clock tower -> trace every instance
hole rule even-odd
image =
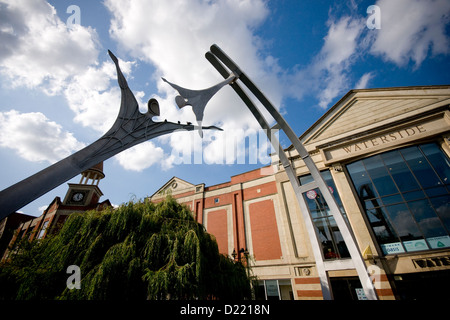
[[[103,179],[105,176],[103,172],[103,161],[97,165],[83,172],[82,171],[80,182],[77,184],[69,183],[69,188],[63,202],[63,205],[68,206],[87,206],[96,205],[103,194],[99,188],[98,185],[101,179]]]
[[[70,215],[77,212],[85,212],[89,210],[95,210],[100,211],[111,206],[110,200],[98,201],[103,194],[98,186],[99,182],[106,176],[103,172],[103,161],[95,166],[81,173],[81,178],[78,184],[72,183],[68,184],[69,188],[62,202],[60,197],[55,197],[45,210],[41,216],[29,219],[19,225],[15,232],[15,236],[10,240],[10,245],[13,245],[17,239],[27,238],[28,239],[41,239],[46,237],[48,233],[54,233],[59,230]],[[8,249],[4,255],[9,255]],[[0,261],[2,259],[0,251]]]

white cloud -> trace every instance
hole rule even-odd
[[[357,47],[359,35],[364,27],[364,25],[360,19],[356,19],[348,16],[345,16],[337,21],[330,21],[328,22],[330,26],[327,34],[324,39],[324,44],[318,57],[318,61],[316,63],[319,68],[329,70],[338,66],[345,66],[354,53]]]
[[[121,99],[121,93],[118,85],[115,65],[111,61],[107,61],[98,66],[90,66],[84,71],[73,77],[72,81],[68,84],[64,91],[64,95],[68,103],[70,108],[75,114],[74,121],[82,124],[83,126],[92,128],[102,133],[106,132],[113,124],[119,111]],[[123,72],[126,75],[130,74],[133,62],[119,60],[120,65]],[[144,92],[134,92],[139,104],[144,104],[142,100]]]
[[[319,106],[323,108],[327,108],[334,98],[342,94],[343,90],[346,90],[349,82],[348,77],[349,69],[353,62],[357,53],[358,40],[363,29],[364,25],[361,19],[346,16],[336,21],[329,21],[330,27],[327,35],[324,39],[324,44],[319,54],[316,59],[313,69],[314,74],[318,75],[318,88],[320,91],[318,94],[319,102]]]
[[[304,68],[295,70],[291,73],[285,76],[285,81],[287,89],[286,93],[298,99],[309,93],[313,93],[319,101],[320,108],[327,108],[331,102],[345,91],[349,89],[349,75],[351,67],[354,63],[359,55],[358,48],[362,31],[365,26],[364,20],[359,17],[344,16],[337,20],[330,18],[328,22],[329,28],[327,35],[324,38],[324,43],[320,51],[314,58],[312,62]]]
[[[7,0],[0,0],[0,44],[2,48],[0,55],[0,72],[10,78],[12,86],[40,87],[48,94],[58,94],[64,86],[67,78],[85,68],[96,61],[98,53],[97,33],[92,28],[75,25],[71,30],[59,19],[54,8],[45,1],[41,0],[25,0],[21,1]]]
[[[84,144],[77,141],[72,133],[64,131],[60,125],[48,119],[43,114],[38,112],[30,113],[20,113],[14,109],[9,111],[0,113],[0,146],[9,148],[14,150],[23,158],[30,161],[46,161],[53,163],[66,157],[84,147]]]
[[[147,141],[124,151],[114,157],[119,162],[121,166],[127,170],[135,171],[139,172],[155,164],[162,162],[164,157],[164,153],[163,149],[154,145],[153,142]]]
[[[122,52],[129,52],[133,59],[142,60],[153,65],[156,71],[153,76],[158,92],[154,97],[159,100],[161,112],[160,120],[196,122],[189,107],[178,109],[174,102],[176,92],[160,79],[161,75],[181,86],[193,89],[202,89],[223,80],[204,57],[211,44],[217,43],[240,65],[277,107],[287,95],[301,100],[306,94],[314,94],[320,107],[327,108],[334,100],[352,87],[351,69],[362,55],[369,53],[401,66],[413,61],[417,68],[428,55],[448,54],[450,49],[448,38],[445,34],[445,25],[449,22],[450,4],[444,0],[402,0],[394,1],[378,0],[377,5],[381,7],[382,29],[365,32],[367,18],[355,15],[330,17],[327,23],[329,28],[322,47],[308,65],[284,71],[279,65],[276,58],[263,54],[264,40],[255,36],[255,29],[268,19],[270,13],[265,0],[178,1],[176,5],[168,1],[148,0],[106,0],[105,4],[111,13],[110,35],[117,41]],[[55,9],[43,0],[26,0],[20,1],[0,0],[0,73],[8,77],[12,86],[38,87],[49,94],[63,94],[73,112],[75,122],[103,133],[110,128],[117,115],[120,104],[120,94],[114,65],[109,59],[101,64],[97,62],[99,46],[96,31],[89,27],[79,26],[69,30],[56,14]],[[158,138],[153,142],[172,147],[172,154],[151,143],[131,149],[115,158],[127,170],[142,170],[157,162],[166,170],[178,162],[174,154],[203,150],[203,159],[211,163],[224,163],[236,161],[242,154],[225,152],[231,140],[248,138],[259,126],[240,98],[227,86],[212,98],[206,109],[203,125],[218,125],[224,129],[224,133],[206,132],[203,144],[192,145],[192,134],[177,133]],[[43,156],[30,144],[26,144],[30,150],[21,150],[5,138],[3,146],[12,147],[29,159],[58,159],[58,155]],[[374,76],[375,72],[367,72],[356,83],[356,88],[365,88]],[[137,61],[120,61],[120,66],[128,79]],[[138,102],[143,105],[144,92],[135,92]],[[58,126],[44,117],[41,122]],[[352,8],[356,11],[356,3],[352,1]]]
[[[48,207],[48,205],[44,205],[39,207],[38,208],[39,213],[41,213],[47,209]]]
[[[374,73],[372,72],[367,72],[369,73],[365,73],[359,80],[355,86],[355,89],[364,89],[368,87],[368,84],[370,80],[374,77]]]
[[[73,24],[70,29],[58,17],[54,8],[45,1],[14,1],[0,0],[0,72],[9,78],[9,84],[13,87],[22,86],[41,89],[49,95],[61,94],[65,97],[69,107],[74,113],[74,121],[103,133],[110,128],[117,116],[120,107],[121,95],[117,80],[116,68],[110,59],[98,65],[97,59],[99,46],[96,32],[92,28]],[[70,154],[82,145],[69,133],[64,132],[60,126],[50,121],[41,113],[20,114],[15,111],[2,113],[2,128],[6,131],[2,133],[1,146],[15,149],[22,157],[30,161],[45,161],[54,162]],[[153,164],[155,159],[160,158],[162,150],[151,144],[143,144],[116,158],[126,170],[139,170]],[[129,77],[135,63],[119,59],[122,72]],[[143,105],[143,92],[134,92],[139,104]],[[8,134],[14,130],[14,135]]]
[[[446,0],[380,0],[375,4],[380,7],[381,19],[381,29],[370,30],[365,28],[368,16],[361,17],[355,14],[350,16],[330,17],[328,23],[329,29],[320,52],[314,58],[311,63],[304,67],[295,69],[283,76],[286,89],[285,94],[301,100],[306,94],[312,94],[317,98],[320,107],[327,108],[333,100],[352,88],[352,68],[364,54],[368,54],[380,57],[384,60],[394,63],[400,67],[405,67],[411,60],[414,64],[414,68],[418,68],[429,55],[450,54],[450,41],[446,33],[446,27],[450,21],[450,2]],[[354,87],[359,88],[365,88],[375,75],[374,71],[364,74],[357,82]],[[353,2],[353,9],[357,5]]]
[[[269,12],[264,1],[257,0],[247,1],[234,0],[213,2],[205,1],[178,1],[176,5],[168,1],[125,1],[109,0],[104,2],[113,15],[109,34],[135,57],[149,62],[157,68],[154,76],[159,92],[157,98],[160,104],[161,114],[160,119],[196,123],[189,106],[180,110],[175,105],[174,100],[176,92],[159,78],[163,76],[172,82],[189,89],[201,89],[214,85],[223,79],[203,56],[215,42],[236,61],[267,95],[277,107],[281,104],[282,92],[276,79],[277,68],[273,59],[262,58],[259,54],[260,40],[254,37],[254,29],[268,17]],[[211,99],[205,111],[203,125],[219,125],[228,134],[233,134],[238,129],[259,129],[258,124],[244,104],[231,88],[225,87]],[[198,147],[190,144],[190,135],[186,133],[176,133],[157,139],[162,142],[169,143],[173,151],[170,156],[165,156],[165,164],[168,169],[177,161],[175,155],[185,153],[187,149],[196,151]],[[221,163],[224,155],[216,151],[222,147],[223,139],[208,140],[208,132],[205,136],[204,157],[208,162]]]
[[[424,60],[429,54],[434,55],[450,53],[450,43],[449,39],[446,35],[446,26],[450,21],[450,2],[446,0],[379,0],[376,4],[380,7],[381,17],[381,29],[377,30],[376,38],[371,47],[370,52],[398,65],[403,66],[412,61],[417,69]]]
[[[97,33],[92,28],[73,24],[70,29],[58,17],[54,8],[45,1],[12,1],[0,0],[0,73],[8,77],[12,87],[22,86],[41,89],[49,95],[61,94],[65,97],[69,107],[74,113],[74,121],[103,133],[110,128],[118,114],[121,98],[114,64],[109,59],[101,64],[97,63],[98,51]],[[79,149],[82,145],[70,133],[64,132],[60,125],[50,121],[41,113],[33,113],[21,114],[14,110],[2,114],[2,131],[0,146],[15,149],[20,156],[30,161],[44,161],[55,162]],[[134,62],[120,60],[121,69],[125,75],[130,75]],[[136,170],[136,160],[127,163],[121,158],[119,162],[127,169]],[[136,92],[136,98],[142,103],[143,92]],[[148,154],[149,148],[145,146],[137,149],[144,151],[143,155]]]

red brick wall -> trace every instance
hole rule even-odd
[[[321,300],[323,299],[323,295],[319,277],[303,277],[301,278],[296,278],[295,281],[297,297],[298,299],[303,300],[307,299],[308,300],[312,299],[317,300],[317,299]]]
[[[264,171],[265,174],[262,174],[262,170],[260,169],[256,169],[251,171],[247,172],[234,176],[231,177],[231,184],[241,183],[243,182],[255,180],[262,177],[266,176],[268,171],[271,172],[273,171],[270,169]]]
[[[263,184],[252,187],[247,188],[243,190],[243,194],[244,200],[248,200],[272,194],[276,194],[277,192],[277,187],[275,182],[271,182]]]
[[[281,251],[280,241],[278,231],[275,214],[274,205],[272,200],[263,200],[265,201],[256,202],[249,205],[253,251],[254,257],[256,261],[266,260],[280,259],[282,254]]]
[[[197,222],[201,224],[203,224],[203,215],[204,199],[199,199],[201,200],[195,200],[194,209],[194,217]]]
[[[231,203],[232,199],[232,194],[230,193],[223,193],[225,194],[215,195],[217,196],[206,197],[204,203],[204,208],[206,209],[211,208],[217,206],[221,206],[226,205]],[[219,203],[215,203],[215,199],[217,198],[219,199]]]
[[[228,255],[228,238],[227,215],[227,211],[223,209],[215,211],[208,212],[207,223],[207,232],[214,235],[217,241],[219,249],[219,252],[223,254]]]

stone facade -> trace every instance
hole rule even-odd
[[[442,283],[450,279],[450,218],[449,189],[450,169],[449,165],[450,147],[450,86],[428,86],[379,89],[352,90],[324,114],[318,121],[299,137],[322,173],[327,176],[332,193],[340,199],[341,206],[372,276],[379,299],[410,299],[421,298],[428,282],[438,286],[425,294],[438,295],[446,291]],[[230,181],[213,186],[193,185],[175,176],[148,199],[158,202],[169,193],[192,210],[196,220],[215,236],[221,253],[243,259],[246,249],[253,274],[257,276],[261,285],[261,298],[304,299],[323,299],[309,237],[295,195],[283,167],[274,154],[270,166],[231,177]],[[327,206],[316,191],[309,196],[310,209],[322,242],[328,274],[335,299],[363,299],[357,274],[345,253],[345,247],[339,237],[339,231],[327,213]],[[376,191],[369,208],[355,182],[357,177],[350,169],[363,161],[376,163],[387,173],[379,178],[391,179],[398,189],[387,197],[375,187],[378,181],[368,164],[364,164]],[[416,192],[426,192],[422,199],[411,201],[406,198],[414,193],[401,191],[398,181],[408,174],[414,176],[418,186]],[[300,178],[304,178],[310,173],[292,146],[284,150]],[[435,186],[426,187],[418,177],[424,170],[418,165],[425,161],[435,171],[439,181]],[[415,223],[410,230],[420,230],[414,235],[404,234],[395,223],[401,214]],[[394,164],[409,168],[394,176],[395,167],[387,162],[398,149],[404,162]],[[423,160],[417,160],[417,166],[408,160],[406,153],[414,151],[422,152]],[[398,240],[384,240],[381,228],[392,228]],[[418,215],[424,210],[428,212],[427,220]],[[392,255],[391,247],[402,252]],[[436,224],[435,228],[427,227],[427,222]],[[391,206],[394,197],[399,202]],[[363,189],[372,190],[367,183]],[[427,153],[431,147],[434,153]]]

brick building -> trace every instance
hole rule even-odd
[[[0,259],[7,249],[13,237],[15,232],[20,225],[35,218],[36,217],[32,216],[16,212],[15,212],[0,221]]]
[[[372,275],[379,299],[448,299],[448,286],[450,277],[450,86],[427,86],[353,90],[349,92],[299,137],[319,169],[336,200],[355,238],[367,266]],[[270,299],[321,300],[323,296],[308,231],[288,177],[276,155],[272,155],[272,165],[231,177],[229,181],[211,186],[192,184],[174,176],[148,199],[159,202],[169,193],[192,210],[195,218],[216,238],[220,252],[235,258],[248,260],[252,273],[258,277],[259,283],[257,299]],[[339,230],[320,192],[317,188],[303,194],[312,218],[325,262],[325,267],[334,299],[364,299],[358,276]],[[71,213],[110,206],[109,200],[98,202],[102,194],[97,184],[104,176],[101,164],[83,173],[79,184],[70,184],[64,200],[56,197],[40,217],[22,217],[24,221],[17,221],[16,237],[40,238],[59,227]],[[291,145],[284,150],[294,167],[301,184],[307,184],[311,178],[305,164]],[[0,233],[15,218],[11,216],[0,223]]]
[[[450,86],[429,86],[351,90],[299,137],[321,172],[341,208],[360,249],[368,269],[372,274],[379,299],[403,299],[448,298],[448,286],[450,278]],[[216,237],[220,252],[239,259],[248,256],[252,271],[259,279],[260,287],[258,299],[323,299],[309,236],[293,190],[283,167],[274,154],[271,166],[233,176],[230,181],[212,186],[193,184],[174,176],[148,199],[157,202],[170,193],[180,202],[191,208],[197,221]],[[339,230],[320,192],[317,188],[304,194],[324,256],[326,269],[334,299],[363,299],[364,295],[355,269]],[[293,165],[301,184],[306,184],[311,178],[301,158],[291,146],[284,150]]]
[[[101,210],[106,207],[111,205],[110,201],[106,200],[99,202],[100,198],[103,194],[98,186],[101,179],[105,177],[103,170],[103,162],[88,170],[84,171],[78,184],[68,184],[68,190],[63,200],[59,197],[55,197],[54,199],[39,217],[35,217],[18,213],[13,214],[2,220],[0,225],[4,224],[7,225],[9,220],[13,219],[20,222],[14,224],[14,231],[7,233],[0,233],[0,239],[1,243],[7,243],[0,252],[0,257],[6,260],[10,252],[7,250],[8,244],[11,248],[18,240],[26,238],[30,240],[44,238],[48,234],[55,232],[60,229],[70,214],[77,212],[84,212],[90,210]]]

